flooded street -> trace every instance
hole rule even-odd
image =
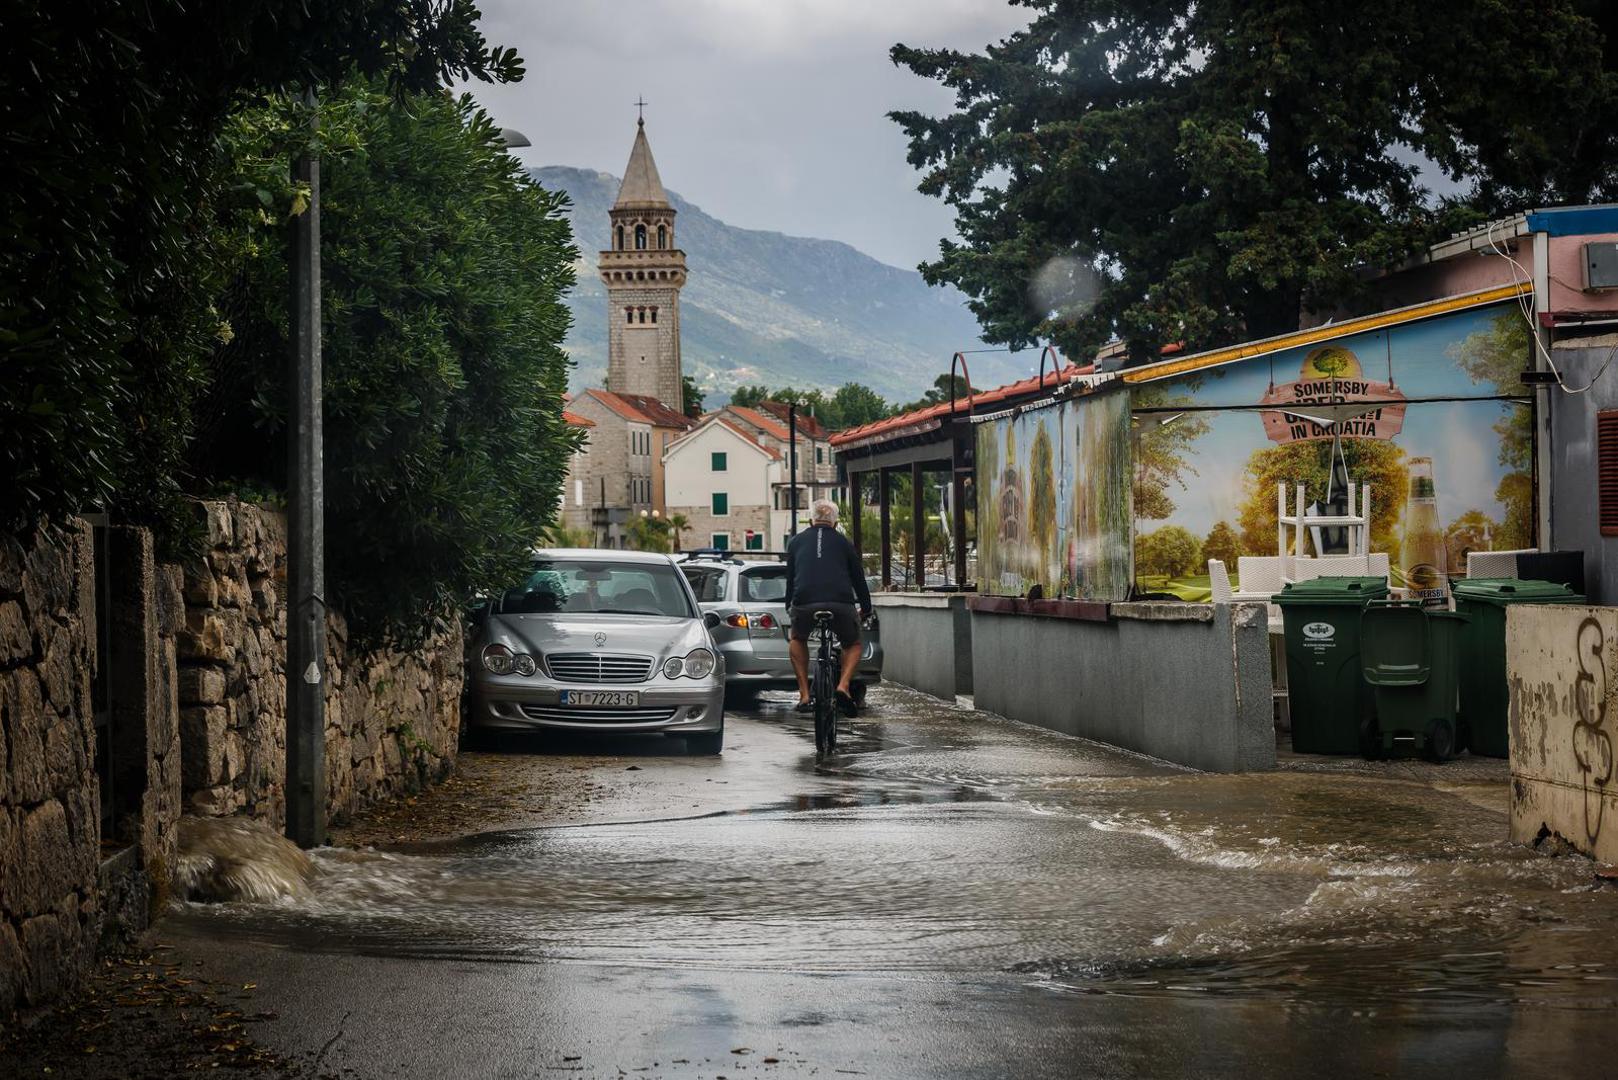
[[[816,764],[808,723],[774,697],[731,717],[724,758],[684,757],[677,741],[550,743],[543,763],[587,770],[606,784],[603,797],[541,826],[384,850],[316,851],[312,896],[273,904],[185,905],[161,935],[215,977],[250,979],[281,1019],[259,1034],[289,1051],[321,1046],[320,1070],[354,1067],[360,1075],[584,1075],[1157,1076],[1547,1075],[1610,1065],[1618,991],[1618,889],[1596,884],[1589,861],[1546,857],[1506,843],[1504,773],[1456,768],[1441,783],[1309,768],[1242,776],[1201,775],[890,688],[876,693],[840,757]]]

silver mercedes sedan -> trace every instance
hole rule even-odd
[[[703,614],[685,578],[668,555],[613,550],[553,549],[537,552],[528,580],[493,600],[475,622],[471,648],[472,707],[467,726],[474,732],[550,729],[632,733],[656,732],[683,737],[692,752],[715,755],[723,751],[725,666],[709,630],[716,618]]]

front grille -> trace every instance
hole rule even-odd
[[[677,709],[670,707],[608,707],[592,708],[558,705],[522,704],[521,710],[529,719],[581,723],[659,723],[671,720]]]
[[[564,682],[606,684],[638,683],[648,680],[652,667],[652,658],[640,656],[588,653],[584,654],[551,654],[546,657],[546,663],[552,678]]]

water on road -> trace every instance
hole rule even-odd
[[[838,757],[816,762],[807,725],[777,700],[732,717],[723,759],[679,757],[675,741],[550,746],[545,754],[593,754],[597,770],[636,769],[636,786],[571,823],[386,851],[322,849],[309,896],[277,903],[187,907],[177,932],[203,954],[220,941],[331,962],[340,982],[387,961],[392,979],[431,981],[430,971],[497,972],[492,994],[529,992],[509,962],[532,964],[572,987],[544,1005],[588,1043],[611,1040],[613,1007],[654,1014],[695,987],[727,999],[713,1044],[730,1041],[749,1008],[778,1042],[802,1015],[838,1030],[827,1000],[867,1001],[842,1019],[843,1058],[818,1060],[800,1047],[771,1067],[842,1065],[872,1075],[1068,1075],[1079,1060],[1095,1075],[1262,1074],[1360,1075],[1366,1070],[1520,1076],[1584,1060],[1590,1038],[1618,1046],[1609,1018],[1618,1002],[1618,889],[1597,884],[1586,860],[1549,858],[1507,843],[1502,782],[1434,785],[1389,777],[1297,771],[1237,776],[1206,775],[991,717],[896,688],[878,691]],[[712,1058],[671,1058],[710,1049],[698,1038],[683,1051],[655,1028],[640,1033],[653,1074],[719,1075]],[[585,1073],[621,1068],[578,1054]],[[511,1059],[485,1046],[491,1076]],[[906,985],[930,988],[903,1008]],[[1339,1036],[1354,1046],[1323,1052]]]

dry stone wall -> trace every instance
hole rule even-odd
[[[178,635],[180,718],[184,751],[183,784],[189,811],[207,815],[246,814],[281,828],[285,822],[286,526],[282,515],[230,500],[201,504],[206,523],[206,553],[183,568],[184,627]],[[458,620],[444,621],[423,647],[414,651],[360,652],[351,648],[345,620],[335,613],[328,622],[326,759],[329,821],[340,822],[375,801],[418,789],[447,775],[455,758],[462,677],[462,637]]]
[[[91,532],[87,526],[79,522],[64,532],[38,534],[25,543],[0,536],[0,1013],[14,1004],[40,1003],[71,985],[92,959],[97,934],[96,886],[100,829],[91,692],[96,626]]]

